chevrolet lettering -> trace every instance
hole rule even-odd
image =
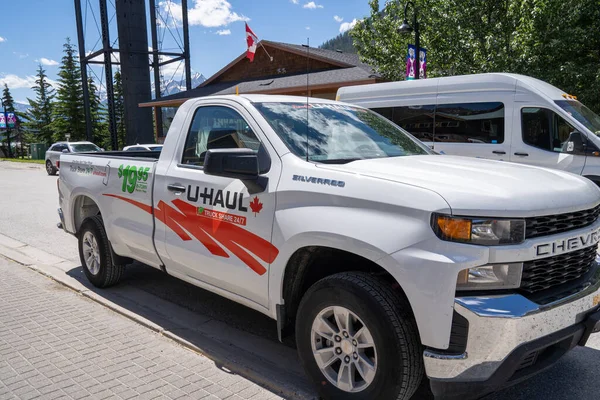
[[[94,154],[62,154],[58,190],[62,228],[77,237],[82,270],[93,285],[102,288],[117,284],[129,262],[137,261],[274,318],[279,338],[294,336],[300,361],[319,399],[409,400],[427,384],[437,399],[476,399],[543,370],[576,345],[584,345],[591,334],[600,330],[600,268],[596,260],[600,231],[600,188],[591,181],[571,173],[483,159],[438,155],[403,129],[365,108],[322,99],[268,95],[238,95],[190,99],[178,108],[161,152],[105,152]],[[100,180],[86,171],[106,171]]]
[[[536,256],[546,256],[557,255],[598,244],[600,240],[600,229],[597,229],[591,232],[574,237],[559,240],[549,243],[540,244],[536,246]]]

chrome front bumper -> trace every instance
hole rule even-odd
[[[513,294],[485,297],[459,297],[455,299],[454,310],[467,319],[469,324],[466,351],[459,355],[449,355],[431,350],[424,351],[424,358],[427,375],[432,379],[464,381],[484,381],[490,378],[513,351],[523,344],[534,341],[564,329],[583,322],[590,313],[598,309],[600,301],[600,269],[597,269],[589,286],[577,293],[550,304],[540,305],[519,294]]]

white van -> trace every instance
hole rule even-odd
[[[337,96],[339,100],[372,109],[400,126],[442,154],[462,155],[521,163],[559,169],[586,176],[600,185],[600,132],[600,118],[574,97],[549,84],[534,78],[515,74],[492,73],[374,84],[340,88]]]

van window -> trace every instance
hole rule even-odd
[[[500,144],[504,142],[504,105],[500,102],[486,102],[482,103],[472,103],[442,104],[437,106],[435,117],[435,142],[477,143]]]
[[[434,115],[435,105],[417,105],[417,106],[374,108],[373,110],[407,131],[417,138],[422,141],[432,141],[434,129]]]
[[[561,152],[564,142],[566,142],[570,135],[575,129],[561,117],[552,111],[548,109],[537,107],[526,107],[521,110],[522,131],[523,143],[548,151],[557,152]]]

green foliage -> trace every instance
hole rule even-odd
[[[15,112],[14,104],[14,100],[6,83],[2,92],[2,102],[4,106],[2,112],[11,113]],[[6,148],[7,153],[10,157],[12,154],[11,142],[16,138],[18,132],[17,129],[5,129],[2,135]]]
[[[83,88],[81,78],[81,73],[78,60],[75,54],[75,48],[68,37],[64,46],[64,54],[58,77],[58,86],[54,111],[54,120],[52,123],[52,127],[54,134],[54,140],[64,140],[66,134],[70,134],[70,141],[84,140],[86,135],[85,118],[85,114],[83,106]]]
[[[93,137],[92,141],[99,146],[106,149],[111,148],[111,143],[107,120],[107,112],[106,108],[102,103],[98,93],[98,90],[91,76],[88,80],[89,103],[91,126],[92,124],[92,133]]]
[[[29,103],[30,107],[25,115],[25,121],[23,125],[26,130],[26,137],[29,142],[42,142],[49,146],[52,144],[53,131],[51,125],[52,121],[53,107],[53,102],[55,95],[54,90],[48,81],[46,72],[40,64],[38,67],[35,84],[32,88],[36,94],[35,100],[27,99]]]
[[[534,76],[578,96],[580,100],[594,110],[600,113],[600,7],[597,0],[503,0],[499,1],[477,0],[416,0],[421,31],[421,47],[428,48],[427,61],[428,77],[491,72],[511,72]],[[396,32],[404,17],[404,2],[389,1],[381,11],[378,0],[370,0],[371,15],[357,24],[350,34],[363,61],[374,66],[384,78],[392,80],[404,79],[407,44],[414,43],[414,35],[404,35]],[[413,10],[409,7],[409,23],[412,23]]]
[[[126,144],[125,116],[124,113],[124,102],[122,80],[120,71],[116,70],[118,71],[114,75],[114,82],[113,86],[114,96],[114,105],[116,120],[117,129],[117,133],[118,149],[122,149]]]
[[[349,31],[347,31],[323,43],[319,48],[330,50],[339,50],[343,52],[356,54],[357,51],[353,44],[352,38],[349,34]]]

